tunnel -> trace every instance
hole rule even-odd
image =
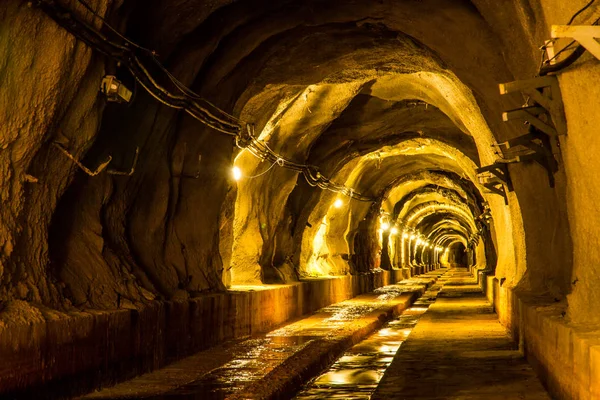
[[[257,399],[395,398],[428,399],[600,399],[600,242],[598,126],[600,3],[593,0],[236,0],[2,0],[0,12],[0,399],[120,398]]]

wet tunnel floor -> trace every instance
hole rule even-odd
[[[420,318],[435,301],[443,278],[442,276],[433,286],[398,317],[387,323],[380,329],[347,351],[325,372],[309,383],[296,395],[295,399],[303,400],[330,399],[370,399],[378,384],[402,344],[408,337]]]
[[[478,288],[468,284],[470,278],[466,272],[453,270],[439,293],[436,301],[421,318],[394,358],[371,398],[375,400],[384,399],[459,399],[463,400],[480,399],[550,399],[533,370],[520,353],[504,327],[500,323],[490,304]]]
[[[314,314],[262,336],[223,345],[202,352],[157,371],[85,397],[101,399],[147,398],[156,399],[223,399],[268,398],[277,395],[281,398],[292,398],[297,388],[302,387],[295,395],[297,399],[549,399],[533,371],[518,351],[471,275],[464,270],[434,271],[322,309]],[[389,318],[393,309],[406,311],[380,327],[380,319]]]

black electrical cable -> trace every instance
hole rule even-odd
[[[109,24],[107,20],[94,10],[86,1],[82,0],[76,0],[93,15],[102,21],[104,25],[119,37],[126,42],[138,49],[143,50],[151,54],[155,53],[151,50],[139,45],[134,42],[130,40],[125,36],[123,35],[116,29]]]
[[[584,54],[586,50],[584,46],[579,45],[563,60],[555,64],[550,64],[550,62],[558,57],[561,53],[570,48],[577,41],[573,40],[566,46],[558,52],[550,59],[543,62],[544,65],[540,69],[538,75],[542,76],[559,71],[570,66]],[[571,25],[577,16],[589,8],[596,0],[592,0],[573,15],[570,19],[567,25]],[[599,16],[591,25],[597,25],[600,20]]]
[[[223,133],[236,137],[236,145],[241,148],[249,150],[253,155],[262,160],[267,160],[284,168],[292,170],[303,174],[309,185],[343,194],[359,201],[372,202],[376,199],[358,193],[321,175],[317,167],[298,163],[287,159],[274,152],[267,144],[256,139],[250,131],[250,125],[245,132],[242,122],[199,96],[180,82],[156,59],[154,52],[135,43],[128,39],[111,26],[83,0],[77,0],[91,13],[102,20],[107,27],[120,38],[133,47],[140,50],[151,58],[184,96],[175,95],[160,85],[130,47],[111,41],[96,29],[78,17],[66,8],[51,0],[37,0],[35,4],[61,26],[93,49],[117,61],[131,72],[137,82],[155,99],[169,107],[184,110],[193,117],[208,126]]]
[[[578,45],[565,59],[555,64],[547,64],[542,67],[539,72],[539,76],[544,76],[550,73],[558,72],[559,71],[570,66],[576,61],[585,53],[586,49],[582,46]]]
[[[566,47],[562,49],[551,59],[547,61],[545,65],[541,68],[539,72],[539,76],[544,76],[550,73],[558,72],[559,71],[570,66],[576,61],[584,54],[586,50],[584,46],[579,45],[563,60],[554,64],[549,64],[549,61],[556,58],[560,54],[564,51],[571,47],[575,42],[574,40],[566,46]],[[597,25],[600,20],[599,16],[591,25]]]
[[[591,1],[578,11],[573,15],[567,24],[567,25],[571,25],[577,16],[579,15],[590,7],[595,1],[596,0],[591,0]]]
[[[138,44],[129,39],[108,23],[108,21],[94,10],[88,3],[83,0],[76,0],[97,18],[101,20],[106,27],[120,38],[130,45],[147,53],[161,70],[167,75],[176,88],[184,94],[197,100],[201,100],[216,108],[216,107],[188,88],[182,83],[165,68],[156,57],[156,52]],[[237,119],[221,110],[221,112],[225,114],[231,119],[235,120]]]

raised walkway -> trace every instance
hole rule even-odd
[[[407,308],[436,281],[445,270],[437,270],[377,289],[373,292],[323,308],[311,315],[285,325],[264,335],[224,344],[198,353],[161,369],[83,397],[87,399],[245,399],[264,399],[279,396],[293,395],[304,383],[320,373],[347,349],[381,327],[388,320],[398,315]]]
[[[277,398],[318,399],[460,399],[464,400],[485,399],[551,399],[498,319],[472,274],[464,269],[452,268],[433,271],[324,308],[309,316],[289,323],[264,335],[221,345],[199,353],[151,373],[83,397],[87,399],[265,399]]]
[[[465,271],[453,270],[434,303],[422,317],[397,353],[371,399],[385,399],[452,399],[471,400],[480,399],[499,400],[528,399],[533,400],[550,399],[534,372],[498,320],[491,306],[481,291],[469,281],[473,278]]]

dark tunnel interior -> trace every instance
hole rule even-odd
[[[523,398],[592,399],[600,395],[600,323],[599,260],[600,216],[594,201],[599,195],[596,128],[600,122],[598,47],[600,10],[595,0],[361,0],[343,1],[321,0],[4,0],[0,6],[0,325],[0,393],[8,398],[135,398],[168,398],[161,385],[127,397],[99,390],[124,385],[178,363],[188,381],[176,396],[204,398],[181,391],[192,382],[213,382],[208,378],[232,341],[285,337],[263,346],[290,352],[284,373],[274,363],[265,377],[224,398],[302,398],[300,386],[321,381],[316,376],[344,361],[360,340],[384,340],[393,319],[419,315],[378,376],[372,399],[409,395],[396,380],[422,382],[422,377],[397,365],[415,362],[426,366],[434,347],[419,347],[428,335],[451,338],[469,328],[507,337],[492,350],[522,361],[540,390],[525,386]],[[315,320],[330,312],[319,329],[340,340],[335,358],[331,342],[319,342]],[[192,380],[189,358],[201,353],[209,368]],[[522,396],[509,372],[505,396]],[[486,347],[473,338],[460,357]],[[311,366],[301,369],[294,357],[304,353]],[[464,304],[465,318],[448,323]],[[448,383],[444,398],[459,398]],[[317,343],[328,352],[317,357]],[[377,310],[386,316],[369,320]]]

